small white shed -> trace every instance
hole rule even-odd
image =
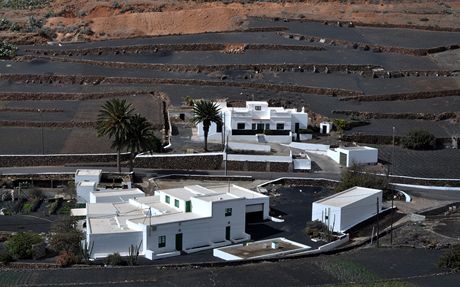
[[[336,232],[343,232],[360,223],[376,215],[378,209],[380,213],[382,202],[382,190],[360,187],[354,187],[315,202],[313,202],[312,208],[312,221],[318,220],[330,227],[330,229]]]
[[[331,132],[332,128],[332,123],[330,122],[321,122],[320,125],[320,133],[323,134],[329,134]]]
[[[75,186],[77,186],[79,182],[89,181],[94,182],[95,182],[96,186],[100,183],[102,172],[102,170],[96,169],[77,169],[75,175]]]
[[[354,164],[360,165],[367,164],[376,164],[378,161],[378,149],[370,147],[364,146],[354,146],[352,147],[347,147],[331,148],[327,151],[327,155],[342,166],[350,167]]]

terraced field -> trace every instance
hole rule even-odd
[[[460,32],[432,31],[413,29],[356,26],[349,23],[328,23],[305,21],[279,21],[263,18],[252,18],[246,31],[113,40],[85,43],[56,43],[48,45],[27,45],[19,47],[17,59],[0,63],[0,134],[10,137],[16,133],[18,139],[35,138],[42,121],[45,129],[56,128],[49,122],[60,123],[56,136],[46,137],[49,142],[47,153],[111,151],[105,143],[97,144],[91,124],[102,102],[109,97],[125,97],[160,127],[162,123],[161,105],[147,96],[133,96],[140,94],[162,94],[161,100],[175,106],[181,105],[185,97],[213,99],[224,98],[231,100],[265,100],[291,107],[304,107],[317,115],[317,119],[351,118],[350,112],[392,114],[384,119],[373,117],[369,125],[349,130],[347,134],[391,136],[393,126],[401,137],[413,128],[427,129],[438,137],[446,139],[459,133],[460,93],[459,54]],[[9,139],[1,146],[1,153],[34,153],[40,150],[39,143],[32,141],[21,149],[16,140]],[[414,117],[418,113],[453,113],[449,118],[425,119]],[[95,141],[94,149],[76,148],[85,144]],[[451,164],[460,159],[460,155],[454,153]],[[35,113],[29,110],[40,109],[49,112]],[[73,128],[79,128],[79,132],[69,132]]]

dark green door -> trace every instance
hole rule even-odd
[[[347,166],[347,154],[340,152],[340,157],[339,164],[343,166]]]
[[[191,212],[191,201],[186,201],[186,212]]]
[[[231,236],[231,227],[229,226],[227,226],[225,232],[225,236],[226,240],[230,240]]]
[[[176,234],[176,250],[178,251],[182,251],[182,240],[183,238],[182,233],[178,233],[180,234]]]

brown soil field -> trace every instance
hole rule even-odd
[[[0,8],[0,17],[23,26],[27,25],[28,17],[32,16],[43,21],[45,26],[32,33],[0,31],[0,37],[16,43],[35,43],[48,41],[42,30],[48,28],[55,32],[53,40],[64,41],[92,40],[177,34],[187,34],[239,30],[247,29],[248,17],[257,16],[304,19],[320,21],[351,21],[367,25],[383,25],[433,29],[458,29],[460,25],[460,4],[455,1],[430,1],[426,0],[390,1],[349,1],[322,1],[318,0],[262,2],[250,1],[188,1],[175,0],[167,1],[126,0],[122,1],[56,0],[42,8],[18,10]]]

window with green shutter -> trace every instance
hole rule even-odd
[[[174,201],[174,206],[178,208],[179,208],[179,201],[180,200],[176,199]]]
[[[167,195],[166,194],[165,201],[165,202],[169,204],[170,202],[170,197]]]

